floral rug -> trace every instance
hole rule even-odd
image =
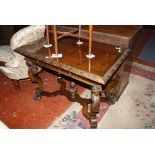
[[[104,103],[101,103],[100,111],[98,117],[98,128],[100,129],[121,128],[127,129],[128,128],[155,128],[155,68],[148,67],[137,63],[134,63],[132,67],[130,79],[130,81],[120,98],[115,104],[109,107],[107,103],[103,102]],[[49,126],[49,129],[57,128],[64,129],[88,129],[90,128],[89,121],[85,118],[83,116],[81,110],[82,107],[77,103],[73,103],[71,107],[63,114],[53,122],[51,126]],[[89,90],[85,90],[83,94],[80,96],[85,97],[90,97],[90,92]],[[128,66],[125,67],[128,68]]]
[[[130,84],[129,84],[116,104],[109,107],[108,111],[105,114],[102,120],[99,124],[99,128],[149,128],[155,128],[155,81],[154,81],[132,74],[130,77]]]

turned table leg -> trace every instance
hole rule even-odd
[[[15,89],[20,89],[19,80],[12,80],[13,82],[13,86],[14,84]]]
[[[97,86],[93,86],[91,90],[91,98],[92,102],[90,106],[90,122],[91,128],[97,128],[97,114],[99,113],[100,105],[100,94],[102,90],[102,87],[99,85],[95,85]]]

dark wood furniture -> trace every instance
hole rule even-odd
[[[23,28],[27,26],[25,25],[0,25],[0,45],[9,45],[10,44],[10,40],[14,33]]]
[[[128,81],[129,74],[123,74],[123,65],[126,58],[131,47],[132,41],[141,27],[139,26],[122,26],[121,28],[117,27],[105,26],[98,26],[94,27],[92,48],[92,52],[95,56],[95,58],[89,59],[85,56],[88,54],[88,41],[87,39],[88,31],[85,29],[82,30],[81,37],[83,42],[80,46],[76,44],[77,39],[72,37],[66,37],[68,32],[73,32],[77,34],[76,27],[69,27],[59,26],[58,30],[60,34],[65,34],[60,32],[67,32],[64,36],[60,38],[58,44],[58,48],[59,52],[63,54],[62,58],[52,58],[48,56],[55,52],[53,47],[49,48],[42,47],[46,41],[44,38],[25,46],[19,48],[14,51],[21,54],[25,56],[29,67],[29,73],[30,79],[38,84],[38,86],[36,89],[36,94],[35,99],[39,99],[44,95],[49,97],[59,95],[63,95],[67,97],[72,102],[76,101],[80,103],[83,107],[82,111],[84,116],[89,119],[92,128],[97,128],[97,115],[99,111],[100,107],[100,102],[106,99],[109,104],[113,104],[117,100]],[[48,92],[44,91],[43,82],[37,74],[37,66],[39,66],[47,68],[57,72],[58,74],[57,79],[60,84],[60,90],[53,92]],[[65,83],[61,77],[61,74],[71,78],[79,81],[90,86],[91,88],[91,98],[89,99],[82,98],[78,95],[76,86],[74,82],[72,81],[68,90]],[[53,45],[53,36],[51,32],[50,37],[50,41]]]
[[[142,28],[142,26],[138,25],[95,25],[94,28],[93,36],[93,40],[99,42],[104,43],[127,49],[128,49],[132,54],[135,49],[137,41],[140,37]],[[109,101],[109,104],[114,104],[119,98],[124,89],[128,83],[130,72],[126,72],[124,69],[125,63],[126,65],[127,63],[131,70],[132,64],[131,60],[129,63],[125,58],[125,61],[122,61],[122,63],[116,71],[118,73],[113,75],[108,81],[105,86],[105,87],[104,91]],[[76,32],[78,26],[75,26],[71,25],[69,26],[59,26],[59,31],[66,32]],[[84,25],[83,27],[82,25],[81,36],[84,39],[88,39],[88,25]],[[117,80],[113,80],[119,78],[119,83]],[[116,75],[117,75],[117,78],[116,77]],[[113,82],[116,81],[118,82]]]

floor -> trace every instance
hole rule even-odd
[[[62,96],[58,96],[53,98],[42,97],[41,101],[36,101],[32,98],[34,98],[35,91],[35,85],[32,84],[31,81],[20,81],[20,85],[21,89],[17,91],[14,87],[13,83],[2,74],[0,74],[0,93],[1,91],[0,98],[0,120],[10,128],[17,128],[15,129],[22,128],[47,128],[55,118],[59,117],[61,114],[71,106],[71,104],[66,98]],[[56,76],[49,73],[50,72],[44,71],[41,75],[41,76],[44,80],[44,82],[46,90],[51,91],[58,90],[59,86],[56,81]],[[83,88],[80,86],[78,86],[79,93],[83,91]],[[69,82],[67,82],[67,85],[69,85]]]
[[[142,33],[141,34],[141,38],[139,38],[139,40],[137,44],[136,49],[132,52],[130,54],[127,59],[132,61],[135,62],[148,66],[153,67],[155,67],[155,62],[152,62],[155,61],[154,59],[152,60],[151,55],[154,55],[154,51],[151,49],[151,54],[150,52],[146,52],[146,50],[144,49],[148,49],[150,48],[149,45],[151,45],[151,48],[153,47],[154,43],[152,42],[152,38],[154,38],[155,34],[155,29],[143,29]],[[145,54],[145,56],[141,56],[144,54]],[[145,50],[145,53],[142,52],[144,52]],[[147,58],[148,56],[148,60]]]
[[[52,124],[55,119],[63,114],[72,104],[65,97],[59,96],[54,98],[50,98],[44,97],[39,101],[33,101],[35,86],[29,80],[25,81],[20,81],[20,83],[21,89],[19,90],[14,89],[13,82],[8,79],[1,73],[0,74],[0,120],[10,128],[19,129],[38,128],[42,129],[47,128]],[[153,49],[152,43],[152,39],[155,35],[155,30],[150,29],[147,29],[143,30],[142,36],[138,43],[136,50],[133,55],[129,55],[128,60],[133,60],[138,63],[155,68],[155,65],[154,58],[152,59],[155,53],[152,49]],[[56,76],[52,74],[51,75],[48,71],[44,71],[41,73],[41,77],[43,77],[45,86],[46,89],[52,91],[52,90],[56,90],[59,86],[56,81]],[[85,89],[82,85],[78,85],[78,89],[81,95],[83,93]],[[151,46],[151,53],[146,54],[145,49],[149,49],[148,45],[149,46]],[[67,80],[67,84],[69,85],[69,83]]]

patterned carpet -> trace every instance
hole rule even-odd
[[[53,98],[43,97],[40,101],[36,101],[32,98],[34,98],[35,91],[35,85],[30,82],[32,81],[20,81],[20,84],[21,90],[17,90],[15,89],[11,80],[6,78],[3,74],[0,73],[0,120],[6,125],[10,128],[19,129],[27,129],[42,128],[40,129],[48,128],[55,119],[57,117],[58,117],[64,112],[71,106],[71,104],[66,98],[62,96],[58,96]],[[53,75],[48,72],[44,71],[41,75],[42,79],[44,79],[44,83],[46,90],[51,91],[57,90],[60,87],[57,83],[56,76]],[[83,92],[83,88],[79,85],[78,88],[79,92]],[[69,85],[68,81],[66,85]]]
[[[125,90],[116,104],[109,107],[107,103],[101,103],[100,112],[98,116],[98,128],[155,128],[155,68],[147,67],[140,64],[134,63],[132,68],[131,71],[130,81]],[[70,128],[74,129],[83,128],[87,129],[90,128],[89,121],[82,116],[81,107],[78,103],[74,103],[61,117],[56,119],[55,122],[48,128]],[[82,95],[84,97],[90,97],[90,91],[86,89]]]
[[[116,104],[109,107],[108,111],[105,114],[102,120],[99,125],[99,128],[125,128],[127,129],[132,128],[136,129],[147,128],[155,128],[155,69],[151,70],[154,72],[148,71],[151,73],[148,73],[146,69],[145,70],[143,66],[143,69],[139,69],[141,70],[141,75],[139,74],[136,75],[135,72],[131,72],[135,74],[131,74],[129,83],[122,95]],[[135,67],[134,70],[136,70]],[[145,76],[144,78],[144,72]],[[145,71],[147,72],[146,74]]]

